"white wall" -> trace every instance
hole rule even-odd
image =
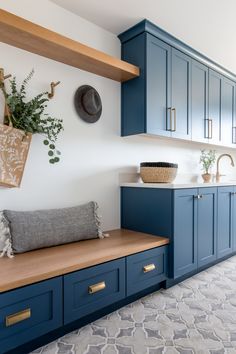
[[[63,118],[65,130],[58,142],[58,147],[62,153],[62,161],[56,165],[48,164],[47,150],[42,144],[42,137],[34,136],[21,187],[20,189],[0,189],[0,210],[6,208],[21,210],[71,206],[91,200],[95,200],[100,204],[104,230],[119,227],[119,173],[137,172],[137,167],[141,161],[149,160],[178,162],[179,166],[179,174],[189,179],[200,174],[199,163],[199,151],[203,146],[190,143],[142,137],[120,138],[120,84],[77,69],[18,49],[4,44],[0,43],[0,66],[4,67],[6,73],[12,73],[21,82],[33,66],[36,72],[30,84],[29,96],[48,89],[51,81],[56,80],[61,80],[61,85],[57,88],[55,97],[49,104],[48,111],[56,117]],[[112,34],[61,8],[46,0],[38,2],[29,0],[0,0],[0,8],[4,9],[56,31],[106,52],[115,56],[119,56],[120,46],[118,39]],[[89,84],[95,87],[100,93],[103,104],[103,113],[101,118],[96,124],[88,125],[77,116],[73,106],[73,98],[75,90],[82,84]],[[222,165],[226,172],[232,173],[233,169],[229,165],[227,160]]]

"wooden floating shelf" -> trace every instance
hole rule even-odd
[[[73,40],[59,34],[8,12],[4,10],[0,9],[0,41],[25,50],[63,63],[119,82],[124,82],[139,76],[139,68],[126,62]]]

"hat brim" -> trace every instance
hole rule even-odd
[[[100,119],[102,112],[102,105],[100,96],[96,90],[92,87],[88,85],[82,85],[84,86],[80,86],[76,91],[74,97],[74,103],[76,111],[81,119],[88,123],[94,123]],[[101,104],[101,108],[100,109],[96,114],[92,115],[88,114],[84,109],[83,105],[82,104],[82,97],[89,89],[93,89],[97,94],[99,98]]]

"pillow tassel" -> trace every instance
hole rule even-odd
[[[12,258],[14,257],[13,252],[11,238],[10,230],[9,229],[9,225],[7,220],[4,215],[2,211],[0,213],[0,241],[2,245],[0,249],[1,253],[0,254],[0,258],[1,258],[5,255],[6,255],[10,258]]]
[[[7,257],[12,258],[14,257],[12,248],[11,241],[8,239],[5,240],[5,245],[0,255],[0,258],[2,258],[6,253]]]
[[[111,236],[108,233],[104,233],[101,228],[101,218],[98,214],[98,210],[99,208],[97,203],[95,201],[94,204],[94,214],[98,230],[98,237],[101,239]]]

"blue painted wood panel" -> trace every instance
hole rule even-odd
[[[146,68],[147,72],[147,79],[146,77],[147,87],[146,97],[147,103],[147,110],[146,114],[147,124],[147,133],[165,136],[170,136],[170,110],[166,109],[170,106],[170,93],[171,85],[170,81],[171,77],[171,47],[166,44],[155,37],[148,34],[147,37],[147,64]]]
[[[233,125],[235,113],[235,83],[232,81],[224,77],[222,79],[221,102],[221,114],[220,137],[220,142],[224,145],[232,145],[233,141],[232,139],[233,129]]]
[[[122,299],[125,297],[125,258],[121,258],[121,259],[109,262],[69,274],[64,276],[64,323],[67,324],[105,307]],[[89,286],[92,286],[101,282],[105,282],[106,287],[102,290],[93,294],[89,294]]]
[[[225,256],[229,254],[233,251],[233,222],[234,224],[233,212],[234,187],[218,187],[218,195],[217,218],[217,257],[218,259]]]
[[[198,267],[206,265],[216,260],[216,231],[217,195],[217,188],[199,188],[198,193],[201,197],[201,199],[198,199],[198,217],[197,227],[198,253]]]
[[[137,134],[146,133],[146,39],[147,35],[144,33],[127,43],[122,46],[122,59],[140,67],[140,76],[132,80],[122,83],[121,88],[121,135],[124,136]]]
[[[173,119],[175,120],[174,114],[176,114],[176,130],[172,134],[173,137],[185,139],[191,139],[191,98],[190,94],[191,84],[191,58],[176,49],[172,48],[172,69],[171,73],[172,77],[171,79],[172,85],[171,92],[172,98],[171,96],[172,108],[176,111],[173,111]]]
[[[166,237],[171,237],[172,233],[172,191],[167,189],[145,188],[121,187],[121,227],[137,231],[149,233],[155,235]]]
[[[197,205],[198,201],[195,197],[198,193],[198,189],[183,189],[179,190],[174,190],[174,234],[173,241],[174,245],[173,254],[174,261],[173,266],[173,272],[172,276],[175,278],[179,277],[197,269]]]
[[[62,300],[62,278],[58,277],[50,280],[28,286],[4,293],[0,294],[0,354],[4,353],[40,336],[49,332],[63,325],[62,312],[63,303]],[[6,328],[6,317],[27,309],[31,309],[31,317],[23,321]]]
[[[222,76],[218,73],[212,70],[209,70],[209,113],[208,117],[212,122],[212,137],[211,142],[215,144],[219,144],[220,142],[220,133],[221,111],[221,96],[222,80]]]
[[[168,246],[161,247],[150,250],[126,257],[127,275],[127,281],[126,286],[127,292],[127,296],[137,293],[154,285],[156,285],[163,281],[167,279],[167,258]],[[149,272],[145,273],[144,270],[145,265],[155,264],[155,269]]]
[[[192,82],[191,98],[192,114],[192,138],[194,141],[203,142],[207,143],[210,138],[211,140],[211,123],[208,119],[208,68],[202,64],[196,61],[192,60],[192,78],[191,82]]]

